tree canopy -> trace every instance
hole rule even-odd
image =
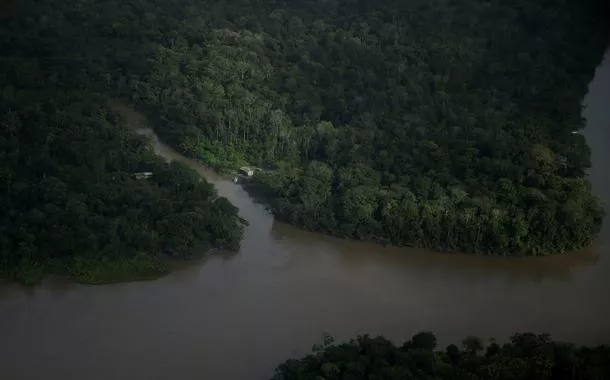
[[[341,344],[333,344],[333,339],[326,335],[323,344],[314,346],[314,353],[299,359],[290,359],[279,365],[272,380],[428,380],[452,379],[461,380],[491,379],[498,380],[601,380],[610,377],[610,347],[606,345],[587,347],[553,341],[548,334],[521,333],[513,335],[507,343],[499,344],[493,339],[486,345],[477,337],[467,337],[462,341],[461,348],[452,343],[443,350],[437,349],[435,335],[429,331],[416,334],[410,341],[398,346],[382,337],[361,336]]]
[[[186,169],[154,159],[149,149],[131,137],[107,99],[121,99],[146,114],[159,136],[182,152],[220,169],[250,164],[270,169],[255,178],[270,196],[270,208],[278,218],[309,229],[341,236],[449,251],[507,255],[537,255],[571,251],[589,244],[599,231],[604,212],[585,176],[591,157],[583,135],[571,133],[582,129],[581,102],[608,39],[607,2],[600,0],[464,0],[358,0],[233,1],[201,0],[79,0],[67,2],[23,0],[9,3],[1,9],[0,94],[2,118],[1,201],[3,205],[0,268],[46,268],[45,259],[93,253],[108,257],[123,257],[171,245],[177,253],[198,242],[235,247],[240,229],[233,224],[237,214],[224,203],[219,217],[214,193],[206,183],[197,184]],[[156,172],[150,181],[136,181],[127,174],[142,170]],[[188,182],[178,191],[176,183]]]
[[[584,172],[590,165],[588,148],[582,135],[571,133],[584,127],[580,104],[607,41],[606,2],[594,0],[526,1],[483,0],[455,1],[322,1],[300,0],[288,2],[243,0],[228,2],[180,0],[172,3],[152,1],[120,4],[97,3],[99,21],[123,17],[102,36],[91,31],[109,51],[122,51],[121,46],[130,46],[130,53],[110,55],[109,85],[155,118],[157,133],[183,152],[218,168],[237,167],[247,163],[273,169],[257,178],[271,196],[270,208],[278,218],[303,227],[340,236],[451,251],[507,255],[535,255],[566,252],[588,245],[599,231],[604,210],[592,193]]]
[[[2,17],[0,32],[0,213],[0,277],[25,283],[38,282],[45,273],[65,274],[78,281],[96,283],[151,278],[168,271],[161,252],[174,257],[189,257],[195,249],[218,247],[233,249],[238,247],[242,229],[235,207],[217,195],[212,185],[205,182],[193,171],[179,163],[168,163],[157,157],[149,143],[139,138],[126,126],[125,117],[111,106],[107,96],[88,83],[95,74],[84,72],[86,66],[72,65],[61,37],[66,31],[44,9],[52,4],[44,2],[29,9],[11,9],[7,16],[14,16],[9,20]],[[40,16],[40,24],[31,30],[27,25],[33,21],[27,15]],[[36,42],[37,35],[43,29],[48,35],[42,43]],[[149,179],[138,179],[138,173],[153,173]],[[70,52],[79,53],[81,49],[70,46]]]

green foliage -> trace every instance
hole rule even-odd
[[[198,145],[188,149],[184,149],[184,152],[192,157],[196,157],[202,160],[212,167],[219,170],[241,167],[246,165],[247,163],[244,157],[243,153],[231,146],[223,146],[218,143],[213,143],[209,140],[205,139],[200,141]]]
[[[479,344],[474,351],[470,343],[482,341],[472,336],[464,340],[470,344],[461,351],[454,345],[449,345],[445,351],[435,351],[436,337],[430,332],[416,334],[412,340],[398,347],[382,337],[373,338],[365,335],[341,344],[333,345],[332,341],[317,348],[314,353],[299,359],[290,359],[278,366],[273,380],[394,380],[411,379],[415,380],[450,379],[469,380],[486,379],[509,380],[580,380],[603,379],[610,376],[610,346],[581,347],[552,341],[548,335],[536,335],[529,333],[515,334],[508,343],[501,345],[494,343],[487,347],[486,355],[479,354]]]
[[[1,16],[0,94],[2,117],[0,176],[4,208],[0,268],[28,267],[28,278],[36,278],[44,257],[97,253],[116,257],[168,247],[179,256],[199,243],[236,247],[240,231],[234,210],[222,216],[206,186],[189,183],[179,189],[185,171],[166,168],[121,125],[120,116],[106,106],[108,97],[126,99],[146,114],[158,134],[177,149],[221,169],[248,164],[277,169],[257,176],[276,217],[294,224],[334,235],[450,251],[507,255],[542,255],[568,251],[588,245],[598,233],[604,213],[585,177],[591,156],[583,137],[569,132],[583,128],[580,103],[608,40],[607,2],[602,0],[515,1],[497,0],[446,1],[442,0],[334,1],[301,0],[279,3],[273,1],[151,0],[121,2],[114,0],[61,2],[26,0],[12,3]],[[128,175],[138,170],[177,171],[172,180],[137,182]],[[212,215],[222,222],[211,224]]]
[[[569,132],[582,127],[579,105],[608,37],[607,23],[597,17],[606,5],[601,2],[484,2],[434,3],[414,1],[405,2],[363,3],[348,6],[342,2],[314,6],[306,1],[291,2],[287,9],[275,9],[269,21],[260,22],[274,51],[266,54],[277,68],[278,81],[272,87],[279,95],[294,126],[293,140],[301,155],[291,165],[305,167],[311,162],[324,162],[333,169],[331,196],[310,191],[307,169],[289,183],[264,177],[260,180],[276,195],[271,207],[278,218],[308,228],[341,236],[451,251],[507,255],[537,255],[571,251],[589,244],[598,233],[604,212],[585,181],[584,170],[590,165],[588,149],[582,138]],[[533,25],[553,25],[543,30]],[[282,169],[273,175],[285,178]]]
[[[39,282],[46,273],[62,273],[82,282],[97,283],[154,278],[168,271],[160,259],[164,251],[175,257],[189,257],[194,250],[215,247],[236,249],[243,229],[235,207],[227,207],[226,200],[219,198],[211,185],[201,179],[194,171],[179,163],[168,164],[156,156],[149,144],[136,136],[125,125],[125,115],[112,107],[102,85],[107,62],[83,42],[72,18],[87,17],[91,9],[83,2],[78,13],[63,12],[68,10],[45,1],[36,4],[16,3],[0,19],[3,27],[0,31],[0,242],[0,274],[6,279],[28,284]],[[153,172],[151,179],[138,179],[137,172]]]
[[[583,137],[569,133],[582,127],[580,103],[607,41],[608,25],[602,16],[608,5],[602,0],[574,1],[403,1],[365,2],[297,0],[288,3],[237,1],[231,3],[151,0],[127,5],[108,0],[95,3],[85,0],[92,24],[80,32],[94,43],[84,55],[88,69],[106,79],[105,87],[130,99],[153,117],[158,135],[185,153],[218,168],[237,167],[246,163],[271,168],[284,161],[281,169],[258,177],[276,217],[303,227],[336,235],[451,251],[507,255],[540,255],[569,251],[588,245],[600,230],[603,211],[583,176],[591,161]],[[102,55],[104,60],[92,62],[87,59]],[[94,46],[107,47],[101,53]]]

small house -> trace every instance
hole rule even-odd
[[[138,173],[134,173],[134,177],[137,179],[149,179],[154,174],[151,172],[136,172]]]

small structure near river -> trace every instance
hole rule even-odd
[[[260,168],[243,166],[236,172],[234,172],[233,182],[238,183],[244,180],[248,180],[250,179],[257,173],[263,172],[264,170]]]
[[[250,168],[251,167],[246,167],[244,166],[239,169],[240,174],[244,175],[248,177],[252,177],[254,174],[254,169]]]
[[[153,172],[138,172],[133,174],[136,179],[148,179],[152,177],[153,176]]]

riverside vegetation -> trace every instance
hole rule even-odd
[[[13,84],[18,77],[31,83],[32,87],[19,83],[20,89],[8,94],[5,86],[1,105],[0,160],[0,204],[3,210],[0,227],[0,272],[4,277],[26,283],[38,282],[46,272],[68,275],[78,281],[92,283],[122,281],[155,277],[168,271],[166,264],[161,258],[162,248],[173,257],[188,257],[195,247],[220,247],[235,249],[242,234],[236,208],[223,198],[218,198],[212,185],[202,181],[195,172],[180,164],[168,164],[156,156],[151,147],[142,140],[134,138],[131,131],[123,126],[115,113],[105,105],[105,99],[87,92],[48,88],[43,75],[36,76],[24,62],[15,60],[16,65],[4,72],[12,77]],[[149,180],[135,179],[133,172],[150,171],[155,174]],[[5,61],[2,69],[9,68]]]
[[[125,126],[121,116],[110,107],[109,99],[91,82],[96,75],[78,61],[88,53],[72,40],[78,38],[78,26],[70,26],[74,17],[87,17],[89,12],[73,13],[69,10],[51,2],[15,2],[2,10],[0,34],[0,219],[0,278],[28,284],[39,282],[46,272],[66,275],[80,282],[99,283],[153,278],[166,273],[168,268],[166,257],[188,258],[195,248],[204,249],[213,247],[237,249],[243,228],[235,208],[226,199],[217,197],[214,188],[186,166],[158,158],[147,142],[138,138]],[[135,173],[153,171],[153,175],[149,180],[137,179]]]
[[[593,195],[585,174],[591,156],[583,136],[575,133],[582,128],[581,102],[608,40],[607,2],[598,0],[522,1],[480,0],[458,1],[321,1],[259,2],[184,2],[184,8],[160,2],[121,7],[133,21],[113,25],[111,47],[137,38],[143,41],[117,66],[119,90],[157,119],[156,129],[162,138],[186,154],[219,168],[240,166],[246,163],[274,169],[255,177],[277,218],[302,227],[339,236],[448,251],[505,255],[542,255],[571,251],[589,245],[600,229],[604,210]]]
[[[144,143],[131,136],[108,99],[121,99],[147,114],[159,136],[183,152],[219,169],[249,164],[276,169],[257,176],[258,183],[270,197],[270,206],[276,217],[302,227],[341,236],[452,251],[512,255],[536,255],[569,251],[589,244],[600,229],[603,212],[585,177],[590,155],[582,135],[570,133],[583,127],[580,103],[608,39],[607,2],[599,0],[518,1],[496,0],[373,1],[323,0],[272,1],[116,0],[58,2],[25,0],[4,3],[0,11],[0,146],[0,272],[4,277],[34,283],[46,272],[66,272],[79,280],[95,282],[145,277],[165,271],[157,253],[170,246],[172,254],[183,257],[197,245],[236,248],[242,229],[235,209],[182,165],[162,163]],[[136,180],[133,172],[154,171],[150,180]]]
[[[484,379],[507,380],[602,380],[610,377],[610,346],[585,347],[553,341],[549,335],[537,335],[529,333],[514,334],[509,342],[501,345],[492,340],[486,347],[482,341],[474,336],[463,339],[462,348],[452,344],[442,351],[437,350],[436,336],[429,332],[416,333],[410,341],[398,346],[381,337],[360,336],[343,344],[333,344],[332,338],[325,336],[323,344],[314,346],[314,353],[300,359],[291,359],[279,365],[272,380],[396,380],[411,379],[415,380],[438,379],[471,380]]]

